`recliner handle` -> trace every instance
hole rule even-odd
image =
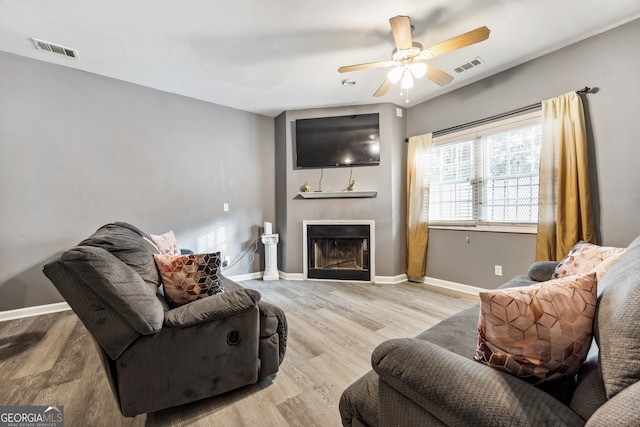
[[[237,330],[233,330],[227,334],[227,344],[234,346],[234,345],[238,345],[241,341],[240,335],[238,331]]]

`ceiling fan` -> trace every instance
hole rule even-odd
[[[401,90],[407,90],[414,86],[414,77],[418,79],[424,76],[441,86],[449,84],[454,77],[432,65],[427,65],[424,61],[439,55],[488,39],[491,30],[484,26],[457,36],[426,49],[420,44],[412,40],[412,27],[409,16],[397,16],[389,19],[396,48],[392,51],[391,60],[387,61],[365,63],[340,67],[338,71],[342,73],[372,68],[393,67],[388,73],[386,79],[373,95],[375,97],[383,96],[393,84],[401,82]]]

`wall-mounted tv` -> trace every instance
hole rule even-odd
[[[379,140],[380,128],[378,113],[319,118],[298,119],[295,123],[296,168],[305,168],[341,167],[378,165],[380,161],[380,144]]]

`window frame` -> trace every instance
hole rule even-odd
[[[432,148],[443,145],[472,140],[474,145],[478,147],[477,139],[485,135],[498,133],[512,129],[537,124],[541,125],[542,117],[541,108],[534,111],[496,120],[461,130],[433,137]],[[478,211],[475,219],[455,221],[447,220],[429,221],[429,229],[441,229],[514,233],[533,234],[537,233],[537,223],[497,222],[480,221],[479,216],[482,208],[480,204],[476,206]],[[481,197],[484,190],[484,173],[478,179],[479,188],[475,193]],[[483,161],[481,154],[479,158],[472,159],[476,164]]]

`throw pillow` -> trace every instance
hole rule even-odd
[[[210,254],[168,255],[153,255],[163,281],[165,297],[172,308],[203,298],[223,292],[220,274],[220,252]]]
[[[170,255],[180,255],[180,250],[174,232],[171,230],[163,234],[159,235],[150,234],[151,239],[156,246],[160,250],[161,254]]]
[[[622,252],[610,256],[600,263],[594,267],[592,271],[596,273],[598,284],[600,282],[606,273],[620,258],[624,254]]]
[[[634,386],[640,379],[640,307],[640,240],[639,236],[628,247],[625,253],[615,265],[607,272],[599,286],[601,294],[594,324],[594,332],[599,349],[599,366],[607,396],[610,400],[617,394],[623,392],[627,387]]]
[[[608,247],[600,246],[586,242],[580,240],[558,264],[552,277],[553,279],[587,273],[610,256],[623,253],[626,248]]]
[[[597,282],[595,271],[584,275],[557,279],[524,287],[510,288],[480,292],[480,314],[478,324],[478,344],[475,359],[490,366],[498,368],[536,384],[573,375],[578,371],[590,348],[596,303]]]

